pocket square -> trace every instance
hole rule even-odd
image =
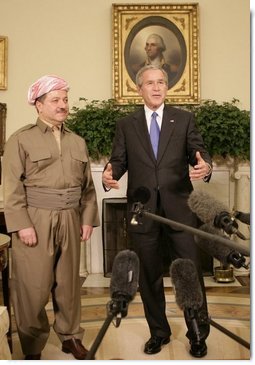
[[[174,123],[174,120],[172,119],[168,121],[171,123]]]

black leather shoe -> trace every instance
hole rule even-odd
[[[37,354],[30,354],[25,356],[25,360],[40,360],[41,358],[41,353]]]
[[[157,353],[161,351],[161,346],[166,344],[170,342],[170,337],[161,337],[153,335],[145,344],[144,352],[147,354],[153,354]]]
[[[88,351],[82,344],[80,339],[71,338],[71,339],[62,342],[62,351],[66,353],[72,353],[72,354],[76,359],[81,360],[85,360]]]
[[[205,356],[207,353],[207,346],[205,342],[205,340],[202,340],[198,342],[192,341],[190,343],[191,347],[190,350],[190,354],[194,357],[200,358]]]

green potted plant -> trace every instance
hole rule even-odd
[[[91,160],[97,162],[109,156],[110,156],[115,130],[115,125],[117,120],[134,110],[134,105],[121,106],[117,104],[114,99],[110,99],[101,101],[97,100],[92,100],[90,103],[86,98],[81,98],[78,100],[84,104],[78,107],[74,106],[71,110],[69,117],[67,121],[67,127],[85,139],[87,144]]]
[[[230,102],[217,103],[215,100],[206,100],[197,105],[188,107],[189,110],[193,111],[196,117],[196,124],[203,137],[206,146],[211,156],[215,159],[221,159],[225,160],[230,157],[239,162],[242,161],[250,161],[250,112],[246,110],[241,110],[238,106],[239,100],[234,99]]]
[[[206,146],[210,154],[215,160],[220,158],[226,161],[229,157],[238,161],[249,161],[250,157],[250,112],[246,110],[242,110],[237,106],[238,100],[234,99],[230,102],[219,103],[214,100],[206,100],[197,105],[180,106],[194,112],[196,119],[196,124],[202,135]],[[80,102],[85,104],[78,107],[73,107],[67,122],[67,126],[86,140],[91,159],[94,161],[99,161],[110,156],[115,129],[116,121],[131,112],[137,107],[133,104],[125,105],[118,105],[114,99],[102,100],[104,101],[94,100],[90,102],[84,98],[80,98]]]

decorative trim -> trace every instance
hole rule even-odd
[[[127,104],[130,102],[141,103],[142,99],[137,93],[135,81],[136,72],[143,66],[147,57],[145,50],[146,43],[150,35],[154,34],[161,37],[166,49],[161,52],[163,56],[162,64],[169,75],[169,87],[167,95],[167,101],[173,104],[198,104],[200,100],[199,24],[198,7],[198,3],[192,3],[188,4],[160,4],[156,5],[142,4],[144,5],[132,4],[127,5],[121,4],[112,4],[113,28],[113,96],[119,104]]]

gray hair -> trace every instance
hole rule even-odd
[[[154,65],[146,65],[143,67],[137,72],[136,77],[136,85],[137,87],[141,87],[143,82],[142,77],[145,71],[146,72],[148,70],[160,70],[162,72],[164,80],[166,83],[167,86],[168,84],[168,76],[166,72],[162,67]]]
[[[166,50],[166,47],[163,39],[160,35],[156,34],[152,34],[150,35],[149,35],[146,42],[149,42],[147,41],[151,38],[154,38],[158,47],[160,48],[162,52]]]

